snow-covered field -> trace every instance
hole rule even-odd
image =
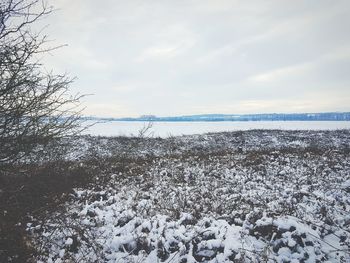
[[[99,160],[93,164],[104,167],[88,189],[74,189],[67,202],[58,207],[56,212],[33,218],[27,226],[33,244],[38,250],[38,260],[42,262],[350,262],[350,131],[261,131],[252,131],[163,138],[123,138],[83,137],[76,140],[75,150],[66,157],[86,165],[88,159]]]
[[[243,130],[262,129],[269,130],[273,129],[290,130],[325,130],[350,129],[350,121],[244,121],[230,122],[154,122],[150,132],[153,136],[165,138],[170,135],[174,136],[198,134],[213,132],[222,132]],[[99,136],[124,136],[137,135],[139,131],[146,124],[143,122],[109,121],[111,122],[103,122],[97,123],[84,132],[88,134]],[[91,120],[87,125],[94,123]]]

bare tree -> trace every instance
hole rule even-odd
[[[0,162],[10,162],[22,157],[31,152],[40,145],[46,145],[56,139],[76,133],[80,128],[80,110],[79,101],[81,97],[79,94],[73,96],[69,94],[69,85],[73,80],[65,74],[61,75],[45,72],[39,58],[55,48],[47,48],[48,38],[41,32],[33,32],[32,27],[40,18],[44,17],[52,12],[52,8],[47,6],[45,0],[1,0],[0,5]]]

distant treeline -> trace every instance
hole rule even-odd
[[[84,119],[89,120],[116,121],[137,121],[172,122],[187,122],[206,121],[210,122],[229,121],[350,121],[350,112],[332,112],[330,113],[302,113],[282,114],[278,113],[268,114],[246,114],[242,115],[222,114],[189,115],[190,116],[163,117],[159,117],[152,115],[147,115],[136,118],[108,118],[88,117],[84,117]]]

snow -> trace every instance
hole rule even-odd
[[[348,129],[350,128],[350,121],[240,121],[230,122],[224,121],[226,122],[154,122],[151,130],[150,131],[153,136],[165,138],[171,136],[187,135],[200,134],[212,132],[218,132],[237,131],[257,129],[273,130],[277,129],[286,130],[325,130]],[[112,121],[110,122],[104,122],[98,123],[90,127],[85,133],[96,136],[136,136],[145,124],[145,122],[141,122],[135,121],[131,122],[119,121]],[[301,142],[296,141],[294,144],[298,146]],[[91,122],[92,125],[95,122]]]
[[[66,239],[65,245],[67,245],[68,246],[73,244],[73,239],[71,238],[67,238],[67,241]]]
[[[109,171],[96,175],[99,179],[87,189],[75,189],[59,212],[35,219],[27,228],[40,252],[39,260],[46,262],[68,262],[72,258],[78,262],[132,262],[227,262],[235,260],[246,262],[313,262],[320,261],[339,262],[349,260],[350,230],[350,158],[348,150],[350,132],[264,132],[253,131],[241,134],[212,134],[200,136],[186,136],[164,140],[147,140],[135,146],[134,151],[129,153],[129,162],[115,165],[122,165],[123,171]],[[97,149],[97,155],[107,158],[130,148],[117,139],[109,139],[101,143],[107,147],[93,147],[99,143],[96,138],[86,137],[79,141],[89,148]],[[83,150],[76,154],[82,162],[89,154]],[[101,177],[107,179],[103,186],[99,185]],[[241,152],[237,150],[240,145],[245,149]]]

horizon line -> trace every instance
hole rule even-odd
[[[201,116],[206,115],[208,116],[213,115],[234,116],[239,116],[260,115],[287,115],[308,114],[350,114],[350,111],[328,111],[326,112],[299,112],[301,113],[296,112],[288,113],[278,112],[256,113],[246,113],[242,114],[228,113],[203,113],[193,114],[165,116],[160,116],[153,114],[146,114],[140,115],[137,117],[132,117],[128,116],[120,117],[104,116],[82,115],[83,118],[93,118],[124,119],[130,119],[151,118],[171,118],[184,117]]]

